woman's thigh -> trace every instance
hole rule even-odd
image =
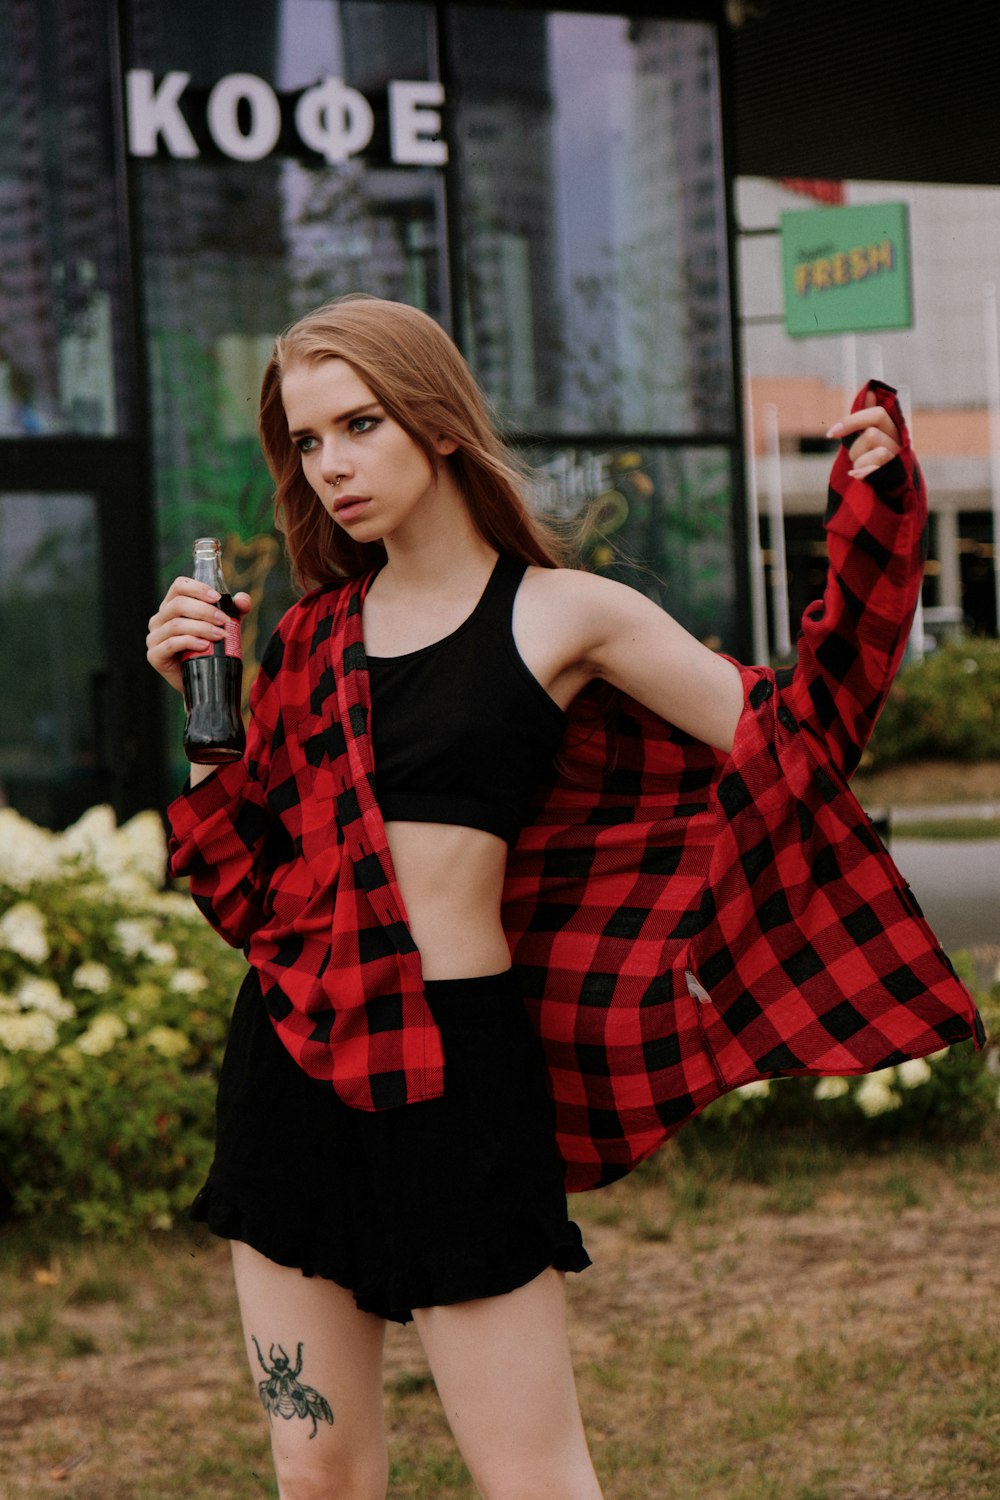
[[[453,1433],[481,1493],[490,1500],[600,1500],[601,1491],[590,1460],[577,1399],[566,1324],[564,1280],[560,1273],[551,1268],[511,1293],[460,1304],[414,1310],[414,1320],[430,1364]]]
[[[304,1276],[299,1270],[277,1265],[243,1243],[232,1242],[232,1258],[248,1359],[269,1421],[275,1466],[283,1500],[338,1494],[354,1500],[382,1500],[388,1483],[382,1388],[383,1319],[357,1309],[351,1293],[328,1279]]]

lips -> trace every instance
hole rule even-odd
[[[337,497],[334,503],[333,512],[335,519],[339,522],[346,524],[352,520],[360,517],[371,503],[370,497],[348,494]]]

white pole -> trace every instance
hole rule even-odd
[[[922,592],[918,594],[907,645],[906,661],[922,661],[925,656],[925,631]],[[911,392],[909,385],[903,384],[898,389],[898,400],[910,434],[911,443],[914,443]]]
[[[984,286],[984,315],[989,423],[993,534],[993,559],[995,590],[995,619],[997,632],[1000,636],[1000,341],[998,337],[996,285],[988,281]]]
[[[768,459],[768,487],[769,538],[772,557],[772,599],[774,622],[774,651],[779,659],[788,656],[791,651],[787,566],[785,541],[778,414],[777,405],[768,402],[764,407],[765,443]]]
[[[753,661],[764,665],[769,660],[765,592],[764,567],[760,534],[760,516],[752,386],[749,377],[745,380],[746,402],[745,426],[747,449],[747,516]]]
[[[843,336],[841,343],[842,365],[842,381],[844,392],[844,404],[846,410],[850,410],[857,392],[858,386],[857,355],[857,340],[855,334],[850,333]]]

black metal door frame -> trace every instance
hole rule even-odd
[[[99,527],[100,593],[103,603],[104,650],[108,669],[106,721],[98,726],[97,742],[106,763],[112,805],[120,821],[146,808],[163,806],[166,783],[162,689],[145,659],[146,625],[159,597],[147,466],[139,443],[109,438],[46,437],[46,439],[0,439],[0,484],[5,491],[44,493],[87,492],[95,497]]]

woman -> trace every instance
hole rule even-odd
[[[245,761],[213,772],[199,766],[171,811],[173,872],[189,874],[198,904],[229,941],[246,946],[251,969],[238,1001],[220,1085],[217,1158],[194,1212],[231,1240],[248,1353],[269,1418],[281,1496],[383,1496],[387,1484],[380,1375],[384,1320],[414,1318],[455,1436],[481,1493],[493,1500],[600,1496],[580,1420],[566,1336],[562,1274],[589,1264],[576,1227],[567,1219],[563,1176],[574,1187],[617,1176],[718,1091],[743,1079],[697,975],[721,965],[687,938],[712,924],[665,920],[645,888],[689,892],[683,859],[719,842],[713,788],[730,784],[737,728],[762,716],[744,670],[700,645],[649,600],[616,582],[561,567],[556,542],[526,508],[464,361],[431,318],[402,305],[351,297],[310,314],[278,340],[263,384],[260,431],[293,564],[310,592],[283,619],[260,668]],[[585,690],[596,678],[630,696],[630,722],[683,756],[686,804],[640,795],[625,794],[629,746],[617,736],[595,794],[586,787],[593,747],[609,745]],[[889,1035],[900,1001],[880,992],[877,1013],[884,1050],[841,1056],[842,1038],[793,1061],[828,1072],[875,1066],[904,1047],[927,1051],[971,1030],[967,997],[957,988],[900,1036]],[[177,689],[182,655],[222,636],[224,623],[209,589],[178,578],[149,624],[148,660]],[[849,443],[848,480],[858,486],[901,457],[906,437],[871,392],[866,406],[831,430]],[[589,898],[562,900],[584,857]],[[629,839],[641,825],[644,841],[631,874]],[[674,855],[669,831],[684,822],[684,849]],[[939,964],[921,990],[947,989]],[[876,646],[884,677],[899,654]],[[545,1065],[522,998],[546,1044]],[[759,767],[766,750],[737,762]]]

